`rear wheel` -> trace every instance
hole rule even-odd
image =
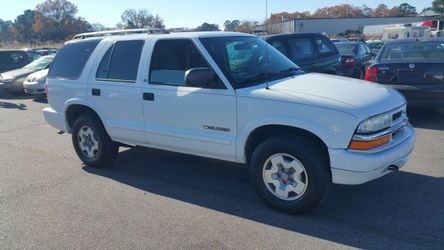
[[[266,203],[279,210],[285,212],[296,213],[308,211],[314,208],[324,200],[328,193],[331,187],[331,172],[328,164],[328,160],[320,147],[315,143],[310,141],[311,138],[301,136],[299,137],[286,137],[281,136],[268,139],[259,145],[253,153],[250,163],[250,174],[252,182],[258,194]]]
[[[86,165],[96,167],[108,167],[114,160],[118,152],[119,145],[112,141],[101,123],[97,118],[90,116],[81,116],[75,120],[73,127],[72,139],[75,150],[78,156]]]

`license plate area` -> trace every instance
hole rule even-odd
[[[424,72],[422,71],[415,71],[399,70],[398,73],[398,81],[404,83],[414,83],[423,82],[424,80]]]

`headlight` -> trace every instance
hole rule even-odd
[[[358,126],[357,133],[360,134],[367,134],[376,132],[390,127],[392,122],[392,115],[389,113],[385,113],[387,114],[383,114],[373,117],[372,117],[364,121]]]
[[[37,79],[36,82],[40,84],[44,84],[46,82],[46,78],[41,78],[43,79]]]

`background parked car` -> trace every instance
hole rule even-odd
[[[36,48],[32,50],[35,51],[43,55],[55,55],[58,51],[58,49],[54,48]]]
[[[25,93],[29,94],[40,95],[45,94],[45,85],[49,69],[44,69],[39,71],[38,71],[29,75],[23,83],[23,88]]]
[[[55,56],[43,56],[22,68],[6,72],[0,74],[0,90],[8,92],[23,92],[23,83],[28,76],[33,73],[40,70],[49,68],[49,66]]]
[[[341,57],[342,67],[342,72],[347,76],[359,79],[363,79],[367,68],[373,61],[374,54],[368,46],[363,42],[342,42],[340,43],[335,43]]]
[[[278,35],[265,37],[266,41],[290,59],[307,72],[314,72],[341,75],[341,65],[339,52],[333,43],[325,36],[318,34],[304,33],[306,34],[296,34]]]
[[[0,73],[16,69],[21,68],[26,65],[38,58],[42,56],[43,55],[35,51],[25,50],[0,50]]]
[[[381,52],[377,57],[374,64],[368,68],[365,78],[367,80],[390,86],[401,92],[406,98],[410,106],[425,106],[444,107],[444,38],[429,38],[427,39],[412,39],[394,40],[386,42]]]
[[[372,51],[375,54],[373,55],[377,55],[383,46],[384,45],[382,41],[378,40],[374,40],[372,41],[367,41],[366,43]]]

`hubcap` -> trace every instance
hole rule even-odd
[[[280,199],[289,201],[298,199],[304,194],[308,185],[308,177],[305,168],[301,162],[291,155],[280,153],[281,154],[276,154],[267,159],[263,168],[263,177],[265,185],[272,194]]]
[[[89,158],[93,158],[97,155],[99,147],[99,143],[95,134],[94,130],[87,126],[82,126],[84,127],[81,127],[78,133],[78,144],[80,149],[85,156]]]

